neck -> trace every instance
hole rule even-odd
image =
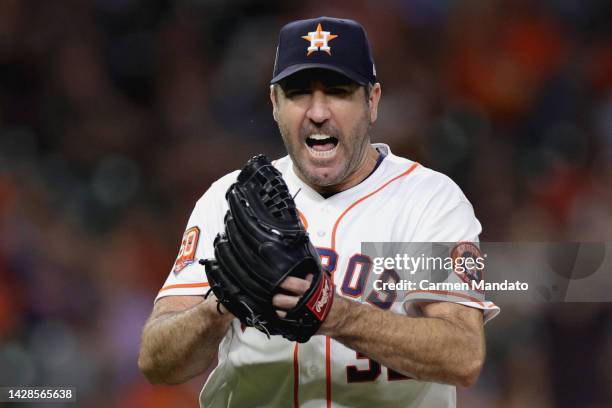
[[[379,153],[371,144],[367,144],[365,153],[355,171],[352,173],[340,183],[333,185],[326,186],[314,185],[310,183],[302,177],[302,175],[297,172],[299,178],[316,191],[321,194],[324,195],[332,194],[347,190],[357,185],[367,178],[372,173],[376,166],[379,155]]]

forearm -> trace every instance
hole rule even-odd
[[[216,309],[216,301],[213,297],[208,299],[184,311],[165,313],[150,319],[145,325],[143,330],[139,360],[139,366],[144,375],[153,383],[174,384],[181,383],[203,372],[211,363],[218,349],[218,345],[228,329],[233,319],[232,315],[228,313],[221,315]]]
[[[337,296],[327,321],[319,334],[326,334],[354,350],[362,353],[388,367],[417,379],[467,386],[473,384],[477,378],[484,360],[484,344],[481,336],[475,335],[457,322],[440,317],[425,317],[413,318],[382,310]]]

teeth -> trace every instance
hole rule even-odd
[[[316,140],[323,140],[333,137],[331,136],[330,136],[322,134],[314,134],[309,136],[309,138]]]
[[[337,146],[333,146],[335,147],[330,150],[324,151],[319,151],[314,149],[310,147],[308,147],[309,152],[315,157],[318,158],[328,158],[334,156],[336,152],[337,148]]]

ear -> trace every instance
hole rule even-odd
[[[277,96],[275,88],[275,85],[271,85],[270,88],[270,99],[272,103],[273,111],[273,117],[276,122],[278,122],[278,105]]]
[[[370,119],[371,123],[375,123],[377,119],[378,113],[378,106],[381,96],[382,91],[380,83],[376,82],[373,86],[372,90],[370,94],[369,101]]]

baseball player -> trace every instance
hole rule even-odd
[[[458,293],[421,290],[410,291],[401,302],[365,284],[372,264],[361,251],[361,242],[477,242],[481,227],[467,198],[449,178],[412,161],[395,155],[388,145],[370,142],[370,129],[377,119],[381,91],[364,27],[352,20],[323,17],[293,22],[281,28],[270,94],[274,115],[289,155],[273,162],[294,199],[301,221],[333,284],[333,297],[322,301],[330,306],[314,336],[299,343],[278,335],[270,335],[237,319],[209,292],[208,271],[197,261],[214,258],[218,245],[217,235],[226,232],[228,205],[226,194],[240,176],[239,170],[218,179],[198,201],[188,221],[176,262],[156,298],[153,313],[144,328],[138,366],[152,383],[179,384],[204,372],[218,354],[218,363],[201,391],[200,406],[209,407],[455,407],[455,385],[470,386],[478,377],[485,358],[484,323],[500,311],[494,304]],[[280,283],[281,290],[271,300],[279,317],[287,316],[311,287],[313,274],[300,277],[289,276]]]

